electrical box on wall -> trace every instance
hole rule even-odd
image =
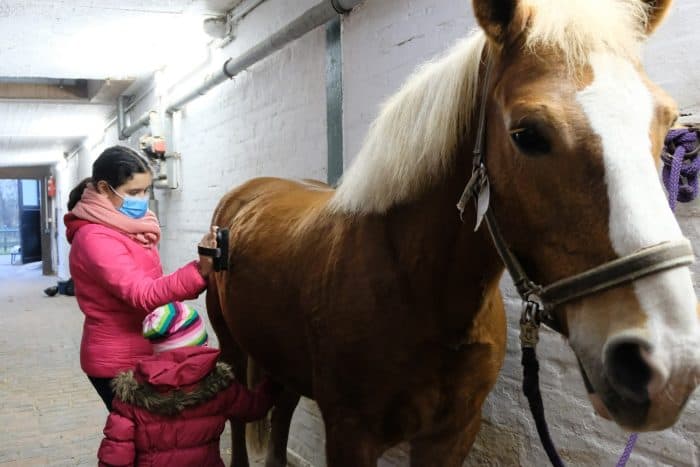
[[[160,189],[176,189],[180,187],[180,154],[174,152],[166,153],[166,144],[165,139],[159,136],[143,135],[139,140],[141,150],[147,156],[154,171],[154,187]]]
[[[181,157],[179,153],[165,153],[163,158],[152,160],[152,164],[155,172],[155,180],[154,184],[155,188],[164,189],[176,189],[180,187],[180,169]]]

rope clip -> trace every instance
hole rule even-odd
[[[540,313],[541,309],[540,304],[533,300],[528,299],[524,304],[520,319],[520,340],[522,348],[535,348],[539,340]]]

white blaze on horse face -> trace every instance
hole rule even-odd
[[[667,202],[651,152],[650,132],[655,104],[652,94],[633,65],[627,60],[608,54],[592,54],[590,63],[594,75],[592,83],[577,94],[577,98],[594,132],[599,136],[602,146],[609,207],[609,234],[613,249],[620,257],[666,241],[682,238],[682,232]],[[645,336],[653,346],[657,357],[673,367],[684,364],[675,360],[682,357],[678,353],[692,351],[688,346],[697,345],[700,334],[695,308],[697,302],[688,268],[678,268],[640,279],[634,283],[634,292],[647,319]],[[642,330],[630,330],[633,334]],[[619,314],[625,310],[614,310]]]

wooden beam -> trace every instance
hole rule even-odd
[[[43,166],[29,166],[7,167],[0,167],[0,179],[40,179],[51,174],[51,168],[45,165]]]
[[[49,84],[33,83],[11,82],[4,82],[0,81],[0,99],[51,100],[84,100],[88,98],[88,84],[87,80],[78,80],[73,84],[68,85],[62,84]]]

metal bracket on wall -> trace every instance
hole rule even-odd
[[[154,169],[154,187],[158,189],[170,189],[172,190],[180,188],[181,170],[181,157],[180,153],[173,152],[171,153],[166,153],[162,159],[158,159],[152,160],[152,165]]]

